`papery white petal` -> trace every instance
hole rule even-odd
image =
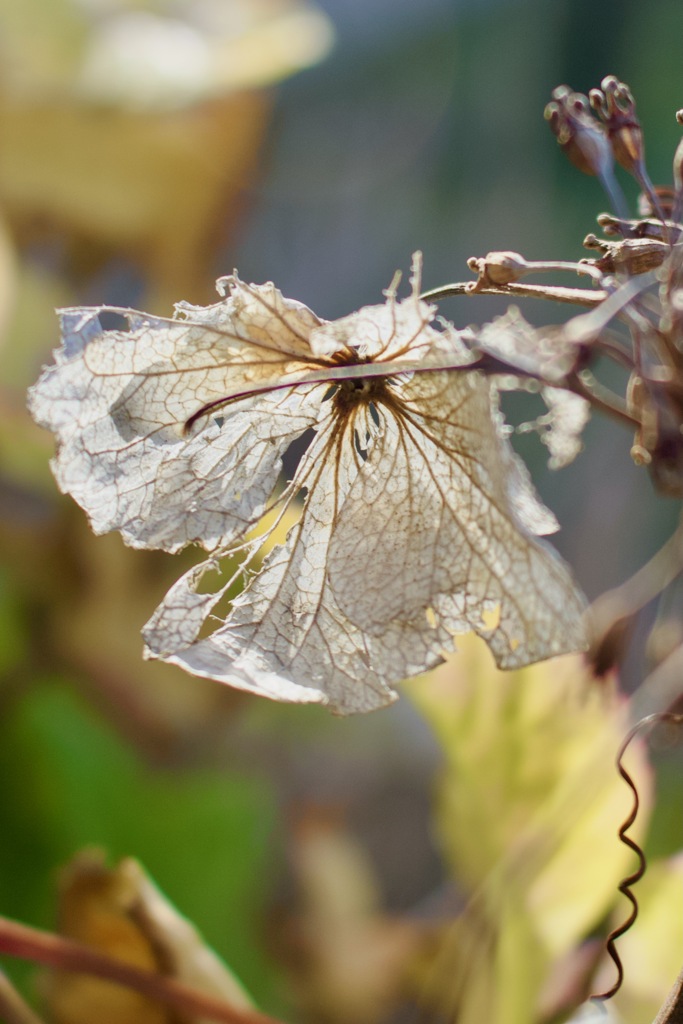
[[[554,514],[544,505],[536,492],[526,465],[514,451],[509,441],[510,428],[506,426],[503,415],[499,408],[496,380],[490,384],[490,408],[499,439],[498,454],[500,461],[500,472],[504,479],[513,518],[524,532],[537,536],[545,536],[559,531],[559,524]]]
[[[211,591],[200,592],[198,588],[209,571],[217,569],[217,562],[211,558],[190,569],[174,583],[144,628],[145,657],[167,659],[177,652],[190,647],[197,639],[205,621],[230,586],[231,579]]]
[[[501,359],[519,372],[542,377],[546,380],[560,382],[576,365],[579,349],[569,336],[567,331],[561,326],[538,329],[528,323],[516,307],[510,307],[503,315],[484,325],[476,331],[476,346],[486,352]]]
[[[225,301],[206,308],[182,307],[183,314],[193,319],[168,321],[128,312],[129,331],[102,331],[95,310],[63,311],[64,347],[30,393],[30,408],[37,421],[55,432],[59,445],[53,468],[59,485],[84,507],[97,534],[118,528],[129,545],[176,551],[193,541],[209,549],[239,537],[259,518],[276,484],[284,450],[318,419],[322,392],[309,386],[257,395],[240,402],[239,413],[203,415],[186,437],[186,423],[206,405],[264,380],[277,382],[305,371],[306,335],[319,320],[303,305],[286,300],[270,285],[248,287],[232,281],[232,292]]]
[[[190,646],[177,649],[165,659],[188,670],[273,699],[323,703],[343,713],[370,710],[396,700],[396,694],[382,681],[383,667],[371,665],[364,630],[346,621],[337,607],[326,578],[327,551],[339,504],[358,468],[350,439],[340,439],[338,464],[319,464],[318,456],[328,443],[322,429],[301,463],[297,475],[310,489],[301,522],[289,532],[286,545],[275,548],[248,589],[234,601],[232,611],[225,624]],[[168,596],[146,628],[145,637],[148,647],[158,642],[158,624],[176,613],[180,621],[183,613],[178,591]],[[194,599],[191,592],[194,581],[188,577],[187,600],[188,609]]]
[[[402,301],[368,307],[350,315],[318,327],[311,334],[311,347],[318,356],[330,356],[345,349],[356,352],[360,360],[386,360],[402,358],[420,359],[439,338],[439,333],[429,326],[434,316],[434,307],[411,297]]]
[[[500,665],[514,667],[584,645],[581,617],[585,606],[561,560],[531,536],[531,526],[549,527],[510,447],[500,436],[486,380],[470,373],[415,374],[387,392],[399,405],[378,408],[378,421],[362,414],[335,434],[333,410],[299,467],[297,478],[309,491],[301,521],[236,601],[226,622],[207,637],[175,649],[166,659],[186,669],[274,699],[325,703],[341,713],[370,710],[394,699],[393,684],[439,663],[443,651],[453,647],[453,635],[474,629],[488,641]],[[181,634],[171,623],[193,610],[192,579],[185,604],[171,593],[146,629],[161,617],[170,623],[169,636]],[[365,438],[363,449],[351,435],[354,430]]]
[[[530,512],[517,506],[521,475],[509,488],[509,470],[514,458],[498,435],[488,400],[488,385],[474,373],[416,375],[403,389],[403,411],[395,421],[388,413],[386,428],[373,446],[338,515],[329,551],[328,572],[332,592],[346,618],[375,637],[397,622],[426,634],[433,629],[431,618],[451,632],[474,629],[488,641],[500,666],[513,668],[585,645],[582,617],[585,607],[567,568],[551,550],[534,540],[526,528]],[[492,627],[487,621],[494,611],[498,621]]]
[[[97,533],[118,528],[129,544],[175,551],[194,541],[215,553],[176,582],[144,629],[148,654],[236,687],[279,700],[323,703],[342,713],[369,710],[395,700],[394,683],[438,664],[456,634],[473,629],[487,640],[500,666],[511,668],[585,646],[582,599],[565,564],[535,538],[558,525],[534,493],[526,470],[509,446],[491,384],[467,368],[473,349],[451,325],[433,326],[434,309],[419,299],[419,259],[415,258],[411,297],[398,302],[391,287],[386,302],[326,325],[303,305],[284,298],[272,285],[247,286],[234,277],[222,280],[226,298],[208,308],[180,304],[172,321],[125,311],[129,330],[103,331],[93,310],[64,311],[64,347],[31,392],[32,415],[58,435],[54,468],[59,484],[85,508]],[[246,536],[268,505],[281,503],[281,515],[299,491],[306,494],[300,521],[253,576],[258,542]],[[492,331],[490,349],[511,352],[519,362],[533,360],[527,327],[511,318]],[[284,452],[310,427],[314,437],[283,497],[274,494]],[[241,576],[247,584],[224,621],[217,615]],[[242,562],[221,560],[237,539]],[[206,587],[216,569],[215,589]]]
[[[562,389],[546,387],[541,390],[542,397],[548,408],[548,414],[542,418],[544,429],[541,435],[541,439],[550,452],[549,465],[552,469],[562,468],[572,462],[581,451],[583,446],[581,438],[584,429],[590,417],[590,405],[586,399]]]
[[[413,255],[410,296],[400,301],[396,300],[395,287],[401,276],[396,276],[390,287],[385,293],[387,300],[384,304],[365,307],[350,315],[321,325],[312,331],[310,341],[312,349],[317,356],[330,357],[344,351],[354,353],[359,361],[422,360],[428,355],[435,356],[437,351],[460,360],[470,358],[463,347],[455,343],[444,347],[444,334],[431,327],[437,308],[420,299],[422,256],[419,252]]]

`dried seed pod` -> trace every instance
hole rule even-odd
[[[643,214],[642,219],[631,219],[623,220],[610,214],[605,213],[598,215],[597,220],[599,226],[607,237],[648,238],[659,240],[675,242],[680,238],[682,231],[681,225],[669,219],[663,222],[651,216],[653,211],[648,197],[644,193],[639,197],[644,202],[638,206]],[[662,197],[663,189],[657,189],[661,207],[671,213],[671,204],[666,204]],[[672,194],[670,188],[667,192]]]
[[[636,114],[635,101],[627,85],[611,75],[604,78],[601,83],[601,89],[592,89],[589,94],[591,106],[602,119],[605,125],[615,158],[620,165],[639,179],[644,165],[644,147],[642,130]]]
[[[625,271],[630,275],[642,274],[661,266],[670,253],[671,249],[668,243],[652,238],[627,238],[618,242],[599,239],[590,233],[584,240],[583,244],[585,248],[598,250],[602,255],[592,262],[603,273],[612,274],[618,271]]]
[[[588,100],[583,94],[577,93],[563,85],[556,88],[552,94],[552,102],[545,107],[544,115],[563,150],[571,161],[584,173],[601,177],[610,172],[613,164],[611,147],[601,124],[591,115]]]
[[[490,252],[483,258],[472,257],[468,261],[468,267],[479,275],[478,287],[502,286],[520,280],[528,270],[528,262],[518,253],[509,251]]]

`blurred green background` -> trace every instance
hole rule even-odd
[[[57,342],[54,306],[109,303],[168,313],[174,301],[211,302],[215,278],[237,267],[244,281],[269,281],[329,319],[377,301],[398,267],[407,273],[414,249],[424,251],[426,288],[469,278],[465,259],[495,249],[519,250],[527,259],[576,259],[605,202],[597,184],[566,164],[541,116],[553,87],[564,82],[584,92],[612,72],[629,83],[637,99],[653,181],[670,184],[672,155],[680,134],[673,113],[683,105],[683,7],[675,0],[596,2],[585,0],[283,0],[148,0],[0,0],[0,912],[44,927],[54,923],[56,871],[79,849],[88,845],[138,857],[178,907],[193,920],[265,1008],[298,1019],[337,1020],[338,994],[317,977],[304,910],[329,895],[300,864],[322,836],[339,843],[340,865],[361,860],[342,902],[356,892],[359,917],[448,917],[449,870],[434,832],[433,784],[442,756],[433,728],[408,699],[367,719],[335,720],[319,709],[280,707],[141,659],[140,627],[191,558],[126,551],[118,537],[92,538],[81,510],[56,492],[48,467],[53,440],[29,421],[23,397]],[[524,438],[523,449],[536,483],[563,526],[556,542],[590,599],[622,580],[656,550],[676,522],[677,504],[657,497],[629,457],[630,439],[619,426],[593,421],[580,460],[559,474],[546,469],[543,446]],[[403,1020],[405,993],[395,981],[419,944],[415,931],[395,926],[377,956],[391,995],[373,995],[355,1020]],[[682,839],[670,816],[681,787],[669,770],[664,811],[653,844],[660,857],[675,852]],[[461,326],[504,312],[501,301],[465,298],[444,303],[443,313]],[[645,671],[642,628],[626,683],[632,685]],[[533,322],[560,319],[563,311],[523,308]],[[321,852],[320,878],[337,877]],[[636,189],[624,183],[634,213]],[[9,966],[30,986],[29,972]]]

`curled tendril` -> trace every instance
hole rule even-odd
[[[590,997],[597,1001],[605,1001],[613,997],[621,988],[624,978],[624,971],[622,962],[615,943],[632,927],[638,916],[639,904],[631,888],[645,875],[646,859],[643,850],[628,834],[637,817],[640,805],[638,790],[632,778],[623,765],[623,757],[634,738],[643,730],[655,724],[668,722],[677,725],[683,724],[683,715],[670,712],[659,712],[644,717],[629,731],[618,752],[616,763],[620,775],[632,791],[634,801],[631,811],[620,827],[618,834],[621,842],[634,852],[638,859],[638,868],[620,882],[618,889],[629,901],[632,909],[627,918],[617,927],[611,931],[606,941],[606,949],[617,970],[617,979],[610,989]]]

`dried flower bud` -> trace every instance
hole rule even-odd
[[[480,276],[477,284],[481,287],[493,286],[497,287],[518,281],[528,270],[528,263],[520,254],[509,251],[489,252],[484,258],[471,258],[468,262],[469,267]]]
[[[660,266],[671,252],[669,243],[653,238],[643,238],[631,237],[618,242],[599,239],[593,234],[589,234],[584,240],[583,244],[585,248],[597,250],[603,255],[590,262],[603,273],[612,274],[625,269],[630,276],[647,272]]]
[[[584,173],[601,177],[610,173],[613,164],[611,148],[601,124],[591,115],[588,100],[584,95],[572,91],[566,86],[559,86],[552,93],[553,101],[546,106],[544,115],[563,150],[571,161]]]
[[[609,252],[610,244],[607,240],[599,238],[593,233],[589,233],[583,240],[583,247],[589,249],[596,250],[603,254]]]
[[[636,114],[635,102],[627,85],[611,74],[602,80],[601,89],[592,89],[589,94],[591,106],[604,121],[615,158],[620,165],[640,180],[643,172],[644,151],[642,130]]]
[[[650,238],[662,241],[677,241],[681,234],[681,226],[672,220],[668,219],[664,222],[651,216],[652,212],[651,205],[645,194],[641,193],[639,205],[639,211],[642,215],[642,219],[622,219],[606,213],[598,215],[597,221],[604,234],[611,237],[615,236],[633,238]],[[667,198],[662,195],[665,189],[657,189],[660,206],[670,214],[674,196],[671,189],[666,190]]]

